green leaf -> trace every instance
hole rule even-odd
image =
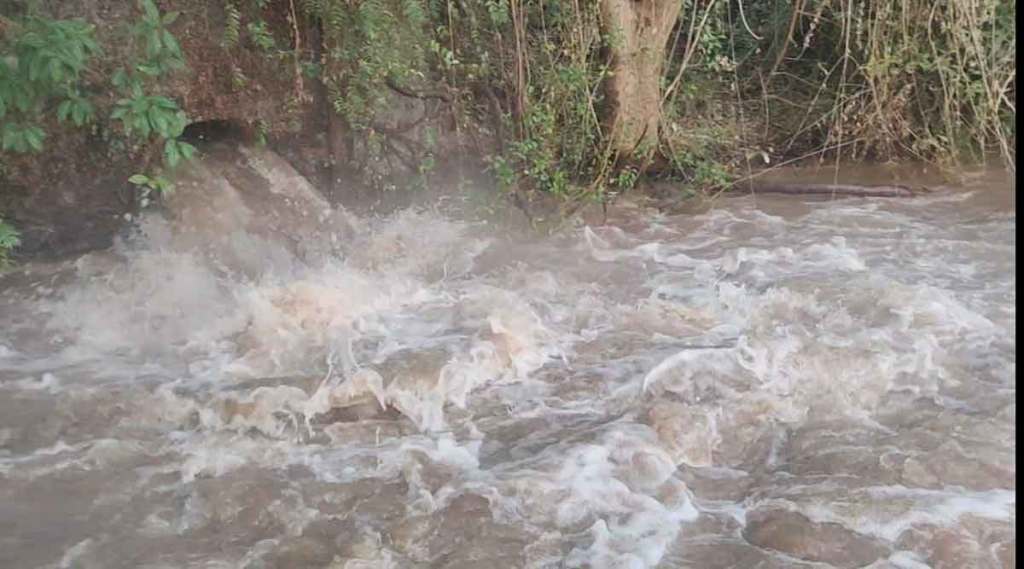
[[[161,38],[158,30],[152,30],[146,37],[146,52],[149,57],[155,57],[161,52]]]
[[[45,133],[39,127],[31,126],[24,131],[24,137],[29,147],[37,152],[41,151],[43,148],[43,140],[45,137]]]
[[[91,106],[87,103],[83,102],[83,103],[72,106],[72,119],[76,126],[80,127],[87,122],[89,117],[91,114]]]
[[[186,113],[179,111],[174,115],[174,119],[168,131],[169,137],[176,138],[180,136],[189,122]]]
[[[166,196],[170,195],[174,190],[174,184],[165,178],[161,176],[156,176],[154,183],[158,191],[162,194]]]
[[[14,149],[23,134],[15,128],[14,125],[9,124],[4,127],[2,138],[2,146],[4,150],[10,150]]]
[[[70,99],[62,102],[58,107],[58,118],[60,122],[66,122],[72,112],[72,102]]]
[[[55,83],[60,83],[63,81],[64,77],[63,67],[60,61],[56,59],[50,61],[48,68],[50,72],[50,76],[51,80]]]
[[[13,99],[16,108],[23,113],[27,113],[33,106],[33,98],[24,85],[20,90],[15,91]]]
[[[160,17],[159,11],[153,0],[139,0],[140,5],[144,11],[147,19],[159,21]]]
[[[171,169],[177,165],[181,158],[176,141],[172,139],[168,139],[165,143],[164,150],[164,161]]]
[[[127,75],[123,69],[119,69],[112,75],[112,83],[117,87],[123,89],[127,85],[128,79]]]
[[[174,12],[169,12],[165,14],[162,21],[165,26],[168,26],[174,23],[180,15],[180,12],[176,11],[172,11]]]
[[[185,160],[192,160],[195,155],[197,150],[196,147],[188,143],[178,141],[179,152]]]
[[[169,121],[167,115],[158,107],[154,106],[149,108],[147,115],[154,132],[163,137],[167,137],[167,133],[169,125]]]
[[[140,131],[140,136],[144,139],[149,137],[152,131],[150,124],[147,118],[144,114],[141,114],[135,118],[135,128]]]
[[[137,70],[146,75],[152,77],[156,77],[160,75],[161,71],[159,67],[147,64],[140,64],[136,66]]]
[[[162,37],[164,46],[166,47],[168,51],[176,56],[180,56],[181,52],[180,46],[173,34],[166,29],[162,31]]]
[[[100,51],[100,47],[93,37],[94,30],[94,26],[90,25],[86,29],[86,34],[81,40],[83,48],[90,53],[96,53]]]
[[[148,185],[151,179],[147,176],[142,174],[136,174],[131,176],[128,180],[131,183],[135,185]]]
[[[47,60],[37,55],[37,56],[29,60],[28,65],[28,76],[30,81],[34,82],[38,80],[41,75],[46,71]]]
[[[140,94],[131,100],[130,107],[133,113],[138,114],[143,113],[149,108],[150,104],[150,98],[144,96]]]
[[[0,217],[0,250],[6,249],[12,249],[20,244],[20,235],[18,231]],[[0,251],[0,258],[2,258],[4,252]]]
[[[179,108],[176,102],[172,99],[162,96],[157,96],[152,98],[153,104],[161,108],[170,110],[175,111]]]

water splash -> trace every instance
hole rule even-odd
[[[638,213],[621,227],[583,228],[545,241],[511,241],[490,227],[422,208],[366,220],[327,208],[306,183],[270,152],[243,149],[208,157],[164,215],[149,216],[112,250],[88,255],[14,287],[0,335],[0,527],[0,566],[109,567],[127,560],[144,567],[400,567],[433,566],[585,567],[872,566],[1005,566],[1015,522],[1014,216],[991,204],[992,189],[952,193],[906,203],[854,200],[806,203],[788,211],[785,200],[739,198],[698,217],[675,218]]]

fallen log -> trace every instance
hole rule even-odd
[[[880,185],[872,186],[845,184],[826,184],[750,181],[738,183],[732,187],[730,191],[739,192],[747,192],[756,194],[765,193],[793,195],[819,195],[853,197],[912,197],[920,193],[908,187],[900,185]]]

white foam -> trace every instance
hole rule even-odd
[[[996,521],[1009,522],[1013,519],[1015,508],[1015,492],[1010,490],[973,491],[949,489],[943,490],[931,490],[890,486],[866,488],[862,490],[869,503],[885,504],[877,508],[858,507],[855,501],[850,501],[850,506],[833,504],[812,504],[802,507],[801,511],[814,521],[839,523],[860,533],[875,536],[888,541],[895,541],[906,530],[919,525],[953,526],[965,515]]]
[[[431,531],[459,495],[483,496],[494,519],[527,537],[529,563],[592,567],[655,567],[686,544],[687,525],[706,512],[715,522],[746,524],[747,508],[768,504],[800,511],[815,521],[840,523],[857,532],[891,541],[918,524],[957,526],[967,516],[996,524],[1015,523],[1015,498],[1009,488],[983,492],[874,486],[840,459],[835,473],[799,478],[808,418],[828,424],[829,457],[880,452],[890,464],[929,445],[916,437],[958,437],[941,450],[970,459],[966,435],[940,430],[959,422],[934,420],[937,432],[902,432],[886,417],[906,411],[908,421],[931,421],[928,400],[945,405],[941,413],[999,423],[1013,418],[1013,407],[985,416],[996,393],[978,382],[978,375],[994,376],[1012,394],[1015,279],[1007,273],[1005,243],[989,260],[976,234],[962,235],[908,209],[857,200],[805,205],[812,213],[781,217],[759,212],[750,199],[682,220],[660,219],[639,230],[586,227],[561,239],[508,247],[517,262],[502,267],[508,242],[428,210],[405,211],[380,219],[347,218],[352,235],[332,234],[320,257],[260,229],[260,209],[248,206],[224,215],[232,229],[209,248],[174,224],[146,219],[142,240],[121,244],[109,258],[82,261],[74,282],[43,303],[59,353],[27,362],[3,343],[0,353],[16,375],[2,387],[33,401],[53,399],[58,428],[3,430],[0,445],[42,445],[42,449],[0,456],[0,472],[21,484],[84,471],[100,474],[140,463],[138,480],[117,490],[143,510],[149,495],[180,491],[207,477],[244,476],[286,488],[265,506],[282,535],[203,562],[210,567],[262,562],[327,514],[281,474],[292,467],[344,495],[347,485],[407,484],[407,493],[366,497],[369,504],[415,517]],[[370,531],[336,567],[395,567],[435,553],[426,539],[393,551]],[[206,532],[206,509],[197,492],[177,511],[139,511],[140,531],[152,537]],[[315,199],[295,213],[296,219],[332,223]],[[899,550],[876,566],[919,567],[920,557]],[[269,192],[281,197],[288,182],[257,160],[255,168],[275,184]],[[97,540],[67,553],[75,558],[115,547]],[[94,439],[63,443],[71,419]],[[750,500],[699,499],[703,486]],[[910,392],[924,399],[899,409],[896,392]],[[238,190],[223,176],[216,189],[234,200]],[[488,273],[474,274],[476,259],[487,251]],[[286,218],[271,217],[275,229],[291,236]],[[991,442],[1004,454],[1013,450],[1009,440]],[[984,231],[1013,229],[1005,219]],[[682,481],[695,472],[697,494]],[[97,504],[114,505],[118,498],[105,494]],[[968,255],[948,251],[971,242]],[[877,438],[852,440],[866,428]],[[391,521],[373,519],[382,533]],[[1013,432],[1001,426],[976,432]]]

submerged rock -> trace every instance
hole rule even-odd
[[[784,510],[764,510],[751,513],[743,533],[744,538],[753,545],[780,552],[802,560],[826,563],[841,568],[863,567],[889,555],[887,547],[875,539],[861,535],[835,523],[816,523],[798,513]]]
[[[719,440],[714,419],[710,412],[702,408],[669,401],[662,401],[657,403],[647,411],[646,423],[652,427],[658,435],[659,439],[675,461],[677,465],[681,463],[690,466],[712,466],[712,453]]]

